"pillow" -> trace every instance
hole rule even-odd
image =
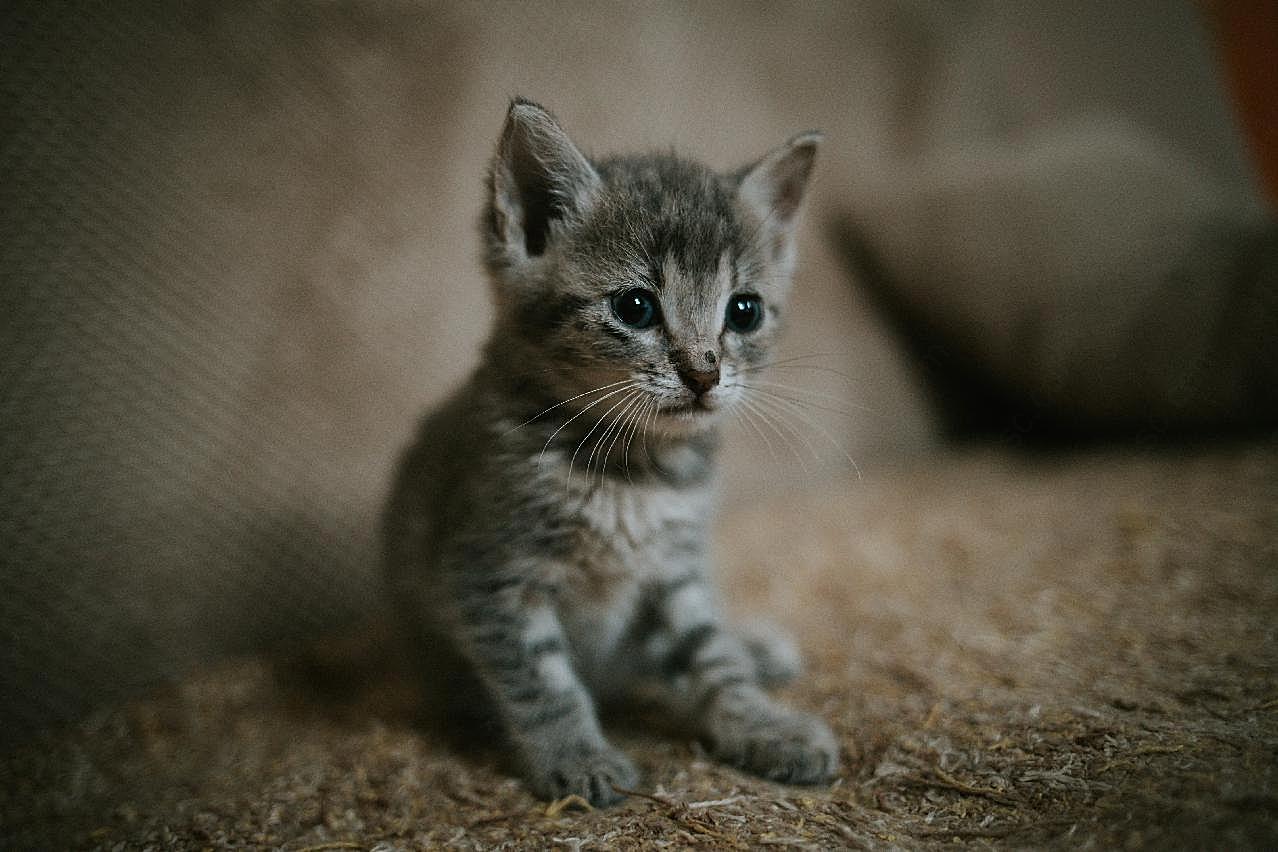
[[[983,152],[934,155],[894,183],[893,189],[860,201],[833,226],[854,272],[910,347],[934,392],[951,433],[1037,439],[1099,434],[1151,438],[1226,430],[1272,428],[1278,419],[1278,228],[1256,205],[1221,187],[1199,168],[1136,127],[1117,120],[1088,120]]]

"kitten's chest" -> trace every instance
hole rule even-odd
[[[670,546],[673,539],[685,540],[689,534],[703,534],[709,518],[711,500],[707,490],[640,486],[623,482],[606,482],[579,493],[574,514],[580,548],[572,560],[566,580],[570,596],[584,600],[611,598],[623,586],[658,581],[677,568],[670,560]]]
[[[650,588],[689,571],[701,551],[686,546],[689,535],[704,538],[710,505],[708,494],[631,487],[614,490],[599,487],[582,501],[577,517],[580,548],[564,567],[560,585],[559,612],[581,675],[597,689],[603,689],[617,665],[617,653],[633,625]]]

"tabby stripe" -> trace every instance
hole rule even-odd
[[[718,626],[713,624],[703,624],[694,628],[684,635],[666,657],[662,665],[663,672],[668,676],[686,672],[698,653],[720,632]]]
[[[524,719],[525,724],[531,728],[543,728],[556,724],[573,715],[578,709],[578,704],[570,700],[565,700],[552,703],[543,703],[537,712]]]
[[[510,577],[494,577],[485,579],[476,583],[473,588],[468,590],[486,596],[492,596],[525,582],[522,578]]]
[[[527,656],[533,659],[554,654],[566,652],[566,647],[563,641],[558,637],[546,637],[532,643],[527,649]]]
[[[555,329],[565,325],[590,304],[590,300],[571,294],[559,295],[544,295],[524,306],[528,316],[525,323],[529,328]]]
[[[517,647],[523,644],[524,625],[522,619],[512,615],[503,614],[500,623],[486,625],[487,629],[479,631],[471,635],[470,639],[477,648],[482,648],[488,651],[499,651],[504,648],[511,647]],[[486,615],[491,620],[496,619],[499,614],[490,612]]]
[[[676,593],[700,579],[700,575],[695,572],[689,572],[659,583],[659,592],[666,597]]]
[[[653,602],[649,601],[642,604],[634,614],[633,619],[626,632],[627,643],[639,646],[643,646],[651,636],[664,626],[662,615]]]
[[[667,543],[668,556],[696,556],[701,554],[705,548],[701,541],[690,539],[685,540],[675,540]]]
[[[608,324],[604,324],[599,327],[602,332],[608,336],[626,344],[626,352],[634,347],[634,342],[631,336],[622,331]]]
[[[505,674],[519,671],[525,668],[527,664],[522,654],[517,652],[509,653],[490,652],[487,659],[495,674]]]
[[[704,676],[716,669],[740,666],[742,661],[740,657],[733,655],[719,655],[697,661],[696,665],[692,667],[691,673],[700,676]]]
[[[542,704],[551,693],[541,684],[536,682],[525,682],[522,687],[511,690],[503,695],[513,704]]]
[[[566,646],[557,638],[549,638],[537,642],[527,647],[488,646],[486,658],[495,672],[513,672],[534,664],[540,659],[566,653]]]
[[[735,674],[727,677],[709,687],[698,701],[696,715],[700,716],[705,714],[714,703],[727,691],[740,686],[750,684],[752,679],[743,674]]]

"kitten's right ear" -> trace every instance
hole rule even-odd
[[[601,182],[593,166],[574,144],[549,112],[531,101],[517,98],[510,105],[490,175],[490,197],[486,224],[492,251],[490,256],[506,267],[544,254],[556,222],[581,215],[592,203]]]

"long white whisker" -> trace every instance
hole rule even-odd
[[[856,473],[858,480],[863,480],[862,470],[845,448],[822,426],[807,416],[802,410],[801,404],[787,398],[764,391],[758,391],[761,395],[758,399],[771,398],[774,405],[779,405],[789,409],[792,414],[816,430],[828,440],[834,448],[838,450],[851,465]],[[817,408],[820,406],[811,406]]]
[[[647,417],[651,408],[657,404],[654,397],[649,396],[644,402],[637,415],[633,418],[632,423],[623,448],[624,465],[628,483],[632,481],[629,460],[630,449],[636,433],[639,429],[642,423]]]
[[[598,456],[599,465],[600,481],[602,481],[602,471],[607,459],[603,450],[609,439],[624,421],[625,416],[633,404],[638,401],[642,391],[634,388],[630,393],[626,394],[613,408],[617,411],[608,421],[608,416],[612,409],[601,419],[607,420],[605,427],[597,436],[586,463],[586,474],[588,482],[592,480],[592,471]]]
[[[623,430],[628,416],[634,407],[642,403],[642,390],[636,390],[623,399],[626,403],[603,434],[592,451],[591,458],[598,452],[604,441],[609,441],[609,435],[612,435],[611,441],[605,451],[599,454],[599,464],[598,471],[601,481],[609,458],[618,438]],[[589,479],[592,460],[588,458],[587,465],[587,476]]]
[[[591,472],[595,458],[599,451],[602,441],[606,441],[607,437],[620,418],[626,407],[634,398],[636,391],[632,390],[625,395],[614,405],[606,411],[600,420],[605,426],[599,433],[594,442],[585,464],[586,478],[588,483],[592,480]],[[617,413],[611,420],[607,420],[615,409]]]
[[[848,357],[846,353],[830,352],[820,352],[793,356],[753,365],[750,369],[764,369],[775,366],[782,365],[797,361],[808,360],[815,358],[832,357]]]
[[[630,379],[626,379],[611,383],[578,394],[563,400],[543,410],[532,417],[513,427],[502,434],[503,437],[529,424],[553,410],[564,405],[591,394],[627,383],[631,381]]]
[[[651,399],[646,393],[627,414],[627,421],[612,442],[615,446],[618,436],[621,440],[623,460],[628,482],[630,480],[630,473],[628,463],[628,449],[634,433],[638,426],[639,419],[646,411]],[[613,449],[610,445],[609,454],[611,455]]]
[[[742,383],[744,387],[757,388],[773,388],[797,394],[802,394],[839,403],[845,404],[874,415],[883,416],[880,412],[848,399],[843,395],[826,393],[783,383],[760,380],[751,380],[751,384]]]
[[[780,401],[763,396],[759,396],[754,399],[754,403],[777,418],[793,436],[799,440],[812,456],[815,461],[820,461],[821,457],[816,447],[806,435],[794,425],[792,412],[781,406]]]
[[[807,437],[792,424],[786,412],[778,407],[776,403],[763,397],[758,397],[751,401],[756,406],[759,413],[776,433],[783,439],[804,472],[805,476],[810,476],[811,472],[795,444],[794,440],[782,431],[781,426],[792,436],[805,445],[812,454],[815,460],[820,461],[820,455]]]
[[[855,378],[844,372],[827,366],[808,364],[778,364],[774,365],[757,366],[736,370],[738,374],[746,375],[773,370],[807,370],[832,374],[851,382],[856,382]]]
[[[630,398],[628,394],[609,408],[604,413],[591,427],[578,444],[571,457],[565,487],[570,487],[572,472],[575,460],[585,443],[606,420],[611,413],[619,406],[623,404]],[[596,449],[598,444],[598,440],[596,440]],[[633,388],[630,393],[634,393]]]
[[[633,482],[629,466],[629,447],[642,416],[646,414],[647,408],[652,398],[648,397],[641,400],[637,408],[632,414],[626,426],[623,430],[622,451],[622,465],[628,482]]]
[[[768,389],[767,385],[775,383],[758,382],[750,383],[741,382],[741,386],[748,388],[757,394],[770,396],[779,399],[783,399],[812,408],[840,415],[852,419],[857,419],[858,415],[839,409],[822,405],[796,396],[791,396]],[[794,393],[807,393],[823,397],[828,395],[783,385],[773,385]],[[878,414],[878,412],[867,410],[871,414]],[[846,401],[835,397],[839,401]],[[849,403],[855,406],[855,403]]]
[[[739,410],[742,416],[741,419],[748,424],[761,438],[768,450],[770,455],[775,462],[780,464],[779,458],[770,440],[762,430],[755,422],[755,417],[759,416],[753,413],[754,409],[750,401],[741,398]]]
[[[642,439],[642,446],[646,459],[650,465],[656,465],[655,461],[652,456],[648,441],[648,435],[649,429],[655,426],[660,415],[660,402],[654,399],[654,404],[648,419],[644,425]]]
[[[630,382],[625,386],[613,390],[601,397],[591,402],[585,406],[578,412],[563,423],[552,433],[543,446],[538,458],[538,466],[540,467],[546,451],[553,440],[561,431],[591,408],[609,398],[625,391],[631,387],[638,385],[634,382]]]

